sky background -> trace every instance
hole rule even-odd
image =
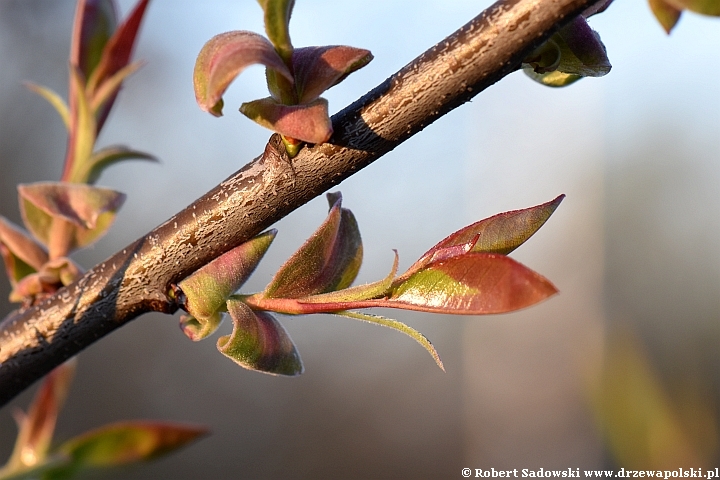
[[[544,228],[512,256],[552,280],[562,293],[535,307],[514,314],[469,317],[381,311],[422,331],[438,349],[448,372],[441,372],[421,346],[399,333],[351,320],[320,316],[281,318],[301,353],[307,371],[299,378],[277,378],[241,369],[215,350],[216,337],[193,344],[177,328],[177,316],[144,315],[81,353],[76,381],[57,429],[60,440],[105,423],[134,417],[180,420],[208,425],[214,433],[183,452],[146,466],[123,469],[108,478],[460,478],[461,468],[611,468],[630,464],[634,454],[617,438],[647,443],[652,436],[614,430],[601,405],[619,405],[629,390],[602,383],[613,363],[629,341],[659,392],[688,444],[697,445],[699,464],[717,467],[720,317],[720,160],[719,20],[686,13],[669,38],[641,0],[618,0],[607,12],[590,20],[606,45],[613,69],[606,78],[585,79],[561,91],[542,87],[517,71],[341,184],[345,207],[354,211],[363,236],[365,260],[357,282],[373,281],[386,275],[397,248],[402,269],[451,231],[496,213],[540,204],[564,192],[567,197]],[[121,143],[156,155],[163,163],[130,162],[108,170],[98,183],[129,194],[111,233],[75,258],[89,268],[161,223],[262,152],[269,133],[236,112],[241,102],[267,96],[261,67],[250,68],[227,90],[225,116],[218,119],[198,110],[192,89],[192,70],[197,52],[212,35],[234,29],[263,32],[261,11],[255,1],[152,0],[134,56],[148,63],[127,82],[99,140],[99,146]],[[66,0],[0,0],[0,214],[19,223],[15,184],[59,179],[65,148],[64,126],[48,104],[21,86],[28,79],[66,95],[69,40],[74,4]],[[334,2],[323,0],[298,0],[290,31],[295,45],[347,44],[372,50],[374,61],[325,94],[336,113],[479,13],[489,2],[452,0]],[[278,223],[278,238],[245,289],[256,292],[326,216],[327,202],[319,197]],[[0,411],[0,459],[9,455],[15,433],[11,411],[30,402],[30,391]],[[0,302],[4,302],[10,285],[0,279]],[[639,404],[651,405],[647,392]],[[125,13],[133,2],[121,1]]]

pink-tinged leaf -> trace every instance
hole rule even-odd
[[[682,12],[682,10],[677,8],[663,0],[649,0],[649,5],[653,13],[667,34],[669,34],[679,20]]]
[[[264,20],[266,32],[270,41],[284,60],[289,63],[293,50],[289,34],[289,23],[294,5],[294,0],[258,0],[264,12]]]
[[[198,329],[194,328],[194,323],[188,323],[194,336],[193,340],[197,340],[214,332],[219,324],[218,312],[225,308],[225,303],[230,296],[241,287],[253,272],[274,239],[277,231],[273,229],[259,235],[222,255],[193,273],[178,284],[175,293],[182,306],[203,328]],[[200,330],[205,335],[198,338]],[[208,328],[204,327],[203,323],[209,323]]]
[[[208,430],[204,427],[193,425],[169,422],[149,421],[128,421],[107,425],[78,436],[64,443],[58,448],[59,452],[68,456],[72,459],[72,470],[87,467],[107,467],[142,461],[150,460],[177,450],[207,434]]]
[[[341,197],[339,193],[331,193],[326,196],[331,208],[325,221],[299,249],[289,258],[275,275],[263,293],[264,296],[272,298],[298,298],[347,288],[354,281],[362,262],[362,242],[355,217],[350,210],[341,208]]]
[[[18,470],[42,463],[46,457],[53,435],[58,414],[64,403],[74,374],[76,361],[71,359],[53,370],[44,379],[26,415],[21,415],[19,419],[19,434],[11,457],[6,467],[10,470]]]
[[[279,375],[294,376],[301,374],[303,370],[301,359],[291,339],[280,323],[268,312],[251,310],[243,301],[230,298],[227,303],[227,308],[234,325],[232,335],[220,337],[217,343],[218,350],[235,362],[245,368],[271,374]]]
[[[86,78],[90,76],[101,61],[103,51],[107,43],[117,28],[117,10],[114,0],[80,0],[77,4],[71,50],[71,64],[77,66]]]
[[[179,325],[182,332],[192,341],[199,341],[213,334],[223,322],[224,313],[218,311],[210,316],[203,317],[201,321],[190,315],[181,315]]]
[[[128,160],[144,160],[154,162],[160,162],[157,158],[152,155],[123,146],[111,146],[99,150],[93,153],[89,160],[83,165],[83,169],[78,172],[78,177],[83,179],[82,183],[94,184],[106,168],[120,162]]]
[[[442,256],[446,257],[460,255],[470,251],[481,253],[494,253],[506,255],[520,246],[539,230],[554,212],[566,195],[560,195],[551,201],[529,208],[505,212],[486,218],[459,230],[448,236],[430,249],[401,276],[405,279],[408,275],[431,262],[442,260]],[[447,250],[451,247],[458,247],[454,249]]]
[[[323,98],[319,98],[309,104],[295,105],[290,106],[281,104],[269,97],[242,104],[240,111],[249,118],[264,127],[286,136],[309,143],[318,144],[326,142],[331,136],[333,131],[331,121],[328,112],[328,102]]]
[[[462,314],[492,314],[508,312],[524,308],[539,302],[557,293],[557,289],[545,278],[505,255],[470,252],[466,254],[435,263],[431,263],[401,281],[396,280],[391,294],[388,298],[377,300],[377,306],[400,308],[441,313]]]
[[[69,249],[86,246],[104,234],[114,220],[117,210],[122,206],[126,195],[113,190],[85,185],[59,182],[39,182],[41,183],[18,185],[22,218],[26,226],[35,237],[46,245],[51,245],[51,230],[61,224],[55,220],[65,221],[73,227],[67,235],[67,245]]]
[[[37,272],[48,260],[48,254],[45,248],[39,244],[28,235],[18,226],[9,221],[4,217],[0,216],[0,244],[4,245],[15,257]],[[8,270],[9,277],[13,277]]]
[[[427,350],[441,369],[445,371],[443,364],[438,353],[432,344],[423,334],[401,322],[383,317],[351,311],[341,311],[334,313],[337,315],[359,320],[374,324],[380,325],[397,330],[411,337]]]
[[[10,294],[10,301],[15,302],[32,302],[37,296],[54,293],[63,286],[69,285],[82,275],[83,271],[80,267],[67,257],[59,257],[48,261],[36,272],[32,272],[24,277],[15,284],[13,289]]]
[[[64,100],[55,92],[45,87],[29,82],[24,82],[24,85],[30,90],[47,100],[55,109],[61,117],[66,129],[70,130],[70,115],[68,107]]]
[[[254,64],[261,64],[268,68],[276,71],[285,77],[289,82],[293,82],[293,76],[270,42],[265,38],[255,33],[246,31],[232,31],[215,36],[204,45],[197,58],[194,70],[193,80],[196,99],[198,104],[203,111],[209,112],[216,116],[222,116],[221,109],[218,105],[225,91],[231,82],[247,67]]]
[[[296,49],[293,53],[292,60],[297,91],[299,98],[299,103],[305,104],[314,101],[326,90],[339,83],[351,73],[367,65],[374,58],[369,50],[362,49],[346,46],[325,46],[321,47],[308,47]]]

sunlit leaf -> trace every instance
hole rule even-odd
[[[294,5],[294,0],[257,0],[264,12],[264,17],[265,29],[269,39],[283,59],[289,63],[293,50],[289,34],[289,23]]]
[[[78,172],[78,176],[82,183],[94,184],[106,168],[122,161],[129,160],[142,160],[158,162],[157,158],[152,155],[123,146],[111,146],[95,151],[83,167],[83,170]]]
[[[58,284],[66,286],[72,283],[84,273],[80,267],[68,257],[60,257],[49,260],[38,272],[42,282],[49,285]]]
[[[362,242],[355,217],[350,210],[341,208],[341,197],[339,193],[326,195],[331,207],[327,218],[323,223],[301,247],[290,257],[275,275],[263,293],[266,297],[283,298],[297,298],[346,288],[353,282],[359,270],[362,260]]]
[[[219,328],[223,321],[224,316],[223,312],[217,311],[211,315],[204,317],[200,320],[190,315],[180,315],[179,325],[182,332],[192,341],[199,341],[206,338],[214,333]]]
[[[682,10],[675,7],[663,0],[649,0],[649,5],[653,13],[665,31],[669,34],[681,17]]]
[[[178,284],[179,290],[178,295],[183,303],[183,308],[194,318],[186,323],[188,330],[183,326],[183,332],[190,333],[193,340],[198,340],[212,334],[219,325],[221,319],[218,312],[225,308],[225,302],[230,296],[241,287],[253,272],[274,239],[277,231],[273,229],[259,235],[222,255],[193,273]]]
[[[71,110],[71,125],[69,142],[62,179],[71,182],[80,182],[76,178],[78,171],[83,169],[85,164],[89,161],[93,151],[98,130],[95,116],[84,90],[84,80],[81,73],[75,68],[71,67],[71,79],[72,85],[71,92],[75,92]]]
[[[314,144],[324,143],[329,139],[333,131],[328,112],[328,102],[323,98],[319,98],[308,104],[287,106],[279,103],[271,97],[262,99],[242,104],[240,111],[249,118],[259,124],[282,135]]]
[[[75,360],[71,359],[53,370],[44,379],[26,415],[21,415],[18,420],[19,432],[12,455],[7,465],[8,470],[16,470],[28,467],[32,467],[43,462],[48,452],[54,431],[58,414],[64,403],[75,369]]]
[[[86,246],[104,234],[113,221],[117,211],[122,206],[126,195],[113,190],[85,185],[59,182],[39,182],[41,183],[18,185],[22,217],[26,226],[35,237],[46,245],[50,244],[53,219],[60,219],[72,224],[73,229],[68,239],[69,248]]]
[[[667,3],[680,10],[685,9],[701,14],[712,16],[720,16],[720,2],[717,0],[666,0]]]
[[[194,70],[193,82],[197,102],[201,109],[217,116],[222,114],[217,106],[230,83],[247,67],[254,64],[261,64],[276,71],[285,77],[289,82],[293,82],[292,75],[270,42],[265,38],[255,33],[246,31],[232,31],[215,36],[204,45],[197,58]]]
[[[68,456],[72,459],[71,471],[87,467],[107,467],[148,460],[170,453],[207,434],[208,430],[203,427],[192,425],[168,422],[146,421],[127,421],[104,426],[81,435],[64,443],[58,448],[59,452]]]
[[[71,63],[79,68],[85,78],[89,77],[100,62],[105,46],[117,27],[117,17],[115,1],[110,0],[80,0],[77,4],[71,50]]]
[[[383,317],[379,316],[366,314],[352,311],[341,311],[334,314],[388,327],[399,331],[411,337],[426,349],[431,355],[440,368],[445,371],[443,364],[436,350],[429,340],[421,333],[401,322]]]
[[[45,87],[29,82],[24,82],[26,87],[44,98],[52,105],[61,117],[66,129],[70,130],[70,114],[66,103],[57,93]]]
[[[491,314],[508,312],[524,308],[539,302],[557,293],[557,289],[545,278],[505,255],[470,252],[444,261],[429,264],[402,281],[396,280],[391,294],[388,298],[375,301],[379,306],[443,313],[464,314]]]
[[[561,72],[557,70],[545,73],[537,73],[530,67],[526,67],[522,69],[530,78],[546,86],[558,88],[567,86],[583,78],[581,75],[569,74]]]
[[[299,48],[294,51],[292,57],[296,87],[299,98],[299,103],[308,103],[314,101],[326,90],[340,82],[351,73],[367,65],[373,57],[370,51],[347,46],[324,46],[322,47],[311,47]]]
[[[436,256],[440,250],[450,247],[467,245],[469,241],[473,243],[469,251],[484,253],[496,253],[506,255],[520,246],[539,230],[554,212],[566,195],[560,195],[552,201],[529,208],[505,212],[486,218],[459,230],[450,235],[428,250],[407,272],[412,272],[432,261],[437,260]]]
[[[19,226],[15,225],[4,217],[0,216],[0,242],[18,259],[34,270],[38,270],[48,261],[48,255],[46,250],[22,230]]]
[[[291,339],[280,323],[268,312],[251,310],[244,302],[230,298],[227,303],[227,308],[234,325],[232,335],[220,337],[217,343],[218,350],[235,362],[245,368],[271,374],[293,376],[300,375],[303,371],[301,359]]]
[[[124,80],[138,70],[144,64],[140,60],[127,65],[119,70],[114,74],[106,79],[97,89],[93,94],[90,104],[90,107],[98,119],[102,116],[105,111],[105,107],[109,101],[115,98]]]

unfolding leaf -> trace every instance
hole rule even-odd
[[[308,104],[287,106],[279,103],[271,97],[262,99],[242,104],[240,111],[249,118],[259,124],[282,135],[314,144],[325,143],[331,136],[333,131],[328,112],[328,102],[323,98],[319,98]]]
[[[269,39],[285,62],[289,62],[293,49],[289,34],[289,23],[294,5],[294,0],[257,0],[264,12],[264,17],[265,29]]]
[[[182,332],[192,341],[199,341],[213,334],[219,327],[222,323],[224,317],[224,313],[217,311],[211,315],[204,317],[200,320],[190,315],[181,315],[179,325]]]
[[[653,13],[668,35],[679,20],[682,12],[682,10],[675,7],[663,0],[649,0],[649,5]]]
[[[107,425],[91,431],[65,442],[58,448],[59,452],[68,456],[72,459],[71,470],[86,467],[103,467],[114,466],[128,463],[149,460],[170,453],[207,434],[208,429],[198,426],[178,423],[150,421],[128,421]]]
[[[13,289],[10,294],[10,301],[17,302],[32,300],[37,296],[43,294],[50,294],[56,292],[59,288],[70,284],[80,277],[83,272],[81,268],[70,259],[66,257],[59,257],[48,261],[37,271],[32,271],[16,282]]]
[[[111,146],[99,150],[93,153],[89,160],[83,165],[83,169],[78,172],[78,177],[82,179],[81,183],[94,184],[106,168],[122,161],[137,159],[158,162],[157,158],[152,155],[123,146]]]
[[[293,77],[281,58],[267,39],[255,33],[246,31],[232,31],[215,36],[204,45],[199,54],[196,61],[193,78],[196,100],[201,109],[211,113],[216,116],[222,115],[221,109],[218,105],[224,92],[232,81],[247,67],[254,64],[261,64],[276,71],[285,77],[289,82],[293,82]]]
[[[117,16],[115,3],[111,0],[80,0],[77,4],[71,50],[71,63],[79,68],[85,78],[90,76],[100,62],[105,46],[117,27]]]
[[[35,237],[46,245],[50,244],[50,232],[55,218],[66,221],[73,225],[68,245],[72,248],[86,246],[105,233],[113,221],[117,211],[122,206],[126,195],[113,190],[85,185],[59,182],[39,182],[41,183],[18,185],[21,211],[25,225]]]
[[[219,311],[225,308],[225,303],[230,296],[241,287],[253,272],[274,239],[277,231],[273,229],[259,235],[222,255],[193,273],[178,284],[179,291],[176,295],[183,301],[183,308],[194,318],[181,325],[186,334],[190,333],[193,340],[198,340],[212,334],[220,323],[221,318]]]
[[[109,101],[114,100],[124,80],[138,70],[144,64],[140,60],[129,64],[105,80],[97,89],[93,94],[90,104],[91,109],[99,120],[106,110],[105,108]]]
[[[70,114],[66,103],[57,93],[45,87],[29,82],[24,82],[26,87],[44,98],[54,107],[60,116],[65,126],[69,130],[70,128]]]
[[[350,210],[341,208],[341,197],[339,193],[327,194],[328,201],[331,207],[327,218],[323,223],[312,235],[283,265],[266,288],[262,295],[273,298],[298,298],[347,288],[354,281],[362,262],[362,242],[355,217]]]
[[[26,415],[20,415],[18,422],[20,431],[11,457],[7,465],[8,470],[17,470],[27,467],[32,467],[43,462],[47,454],[53,434],[58,414],[64,403],[75,369],[75,360],[69,360],[52,371],[45,377]]]
[[[470,252],[463,255],[428,264],[405,279],[395,281],[391,295],[387,298],[374,301],[378,306],[443,313],[462,314],[491,314],[508,312],[524,308],[539,302],[557,293],[557,289],[545,278],[505,255]]]
[[[243,301],[230,298],[227,303],[227,308],[234,325],[232,335],[220,337],[217,343],[218,350],[235,362],[245,368],[271,374],[293,376],[300,375],[303,371],[301,359],[291,339],[280,323],[269,312],[251,310]]]
[[[436,350],[429,340],[421,333],[401,322],[383,317],[379,316],[366,314],[352,311],[341,311],[334,313],[337,315],[359,320],[388,327],[399,331],[409,336],[415,340],[427,350],[441,369],[445,371],[443,364]]]
[[[78,170],[82,169],[92,154],[98,130],[95,116],[85,92],[82,74],[75,68],[71,66],[70,72],[71,80],[71,94],[74,101],[71,104],[71,127],[62,180],[72,182],[80,182],[76,178]]]
[[[546,86],[558,88],[567,86],[583,78],[581,75],[569,74],[561,72],[557,70],[545,73],[537,73],[530,67],[524,67],[523,70],[530,78]]]
[[[311,47],[299,48],[294,51],[292,57],[296,87],[300,103],[308,103],[314,101],[326,90],[340,82],[351,73],[367,65],[373,57],[370,51],[347,46],[325,46],[321,47]]]
[[[566,195],[560,195],[551,201],[529,208],[505,212],[486,218],[459,230],[445,238],[425,253],[421,257],[409,271],[432,261],[439,250],[454,246],[459,246],[474,242],[470,251],[482,253],[495,253],[507,255],[520,246],[539,230],[554,212]]]
[[[48,261],[48,255],[46,250],[34,240],[27,235],[20,227],[15,225],[4,217],[0,216],[0,244],[4,245],[9,251],[15,257],[34,270],[38,270]],[[8,272],[12,279],[13,276]]]

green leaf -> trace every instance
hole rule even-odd
[[[227,308],[234,325],[232,335],[220,337],[217,343],[218,350],[226,356],[244,368],[277,375],[296,376],[303,372],[302,362],[294,344],[280,323],[268,312],[251,310],[243,301],[231,298],[227,303]]]
[[[293,76],[281,58],[268,40],[261,36],[252,32],[242,31],[232,31],[215,36],[204,45],[197,58],[194,70],[193,80],[196,99],[201,109],[217,116],[221,116],[221,109],[218,105],[225,91],[231,82],[247,67],[254,64],[261,64],[285,77],[292,84]]]
[[[492,314],[508,312],[524,308],[539,302],[557,293],[557,289],[545,278],[505,255],[470,252],[465,254],[428,264],[405,279],[395,281],[391,295],[386,299],[374,300],[377,306],[442,313],[463,314]]]
[[[720,2],[717,0],[666,0],[668,4],[680,10],[685,9],[701,14],[712,16],[720,16]]]
[[[225,303],[230,296],[241,287],[253,272],[274,239],[277,231],[273,229],[259,235],[222,255],[204,266],[183,280],[178,285],[179,290],[176,294],[185,309],[200,326],[191,321],[185,324],[190,330],[183,329],[194,340],[198,340],[212,334],[220,323],[220,316],[219,311],[225,308]]]
[[[679,20],[682,12],[682,10],[675,7],[663,0],[649,0],[649,5],[653,13],[668,35]]]
[[[358,273],[362,260],[363,249],[359,230],[354,216],[350,210],[341,208],[341,197],[339,193],[331,193],[326,196],[331,207],[328,216],[324,222],[300,248],[290,257],[275,275],[263,293],[264,296],[274,298],[298,298],[342,289],[351,285]]]
[[[29,82],[24,82],[25,86],[30,90],[36,93],[47,100],[56,110],[61,117],[66,129],[70,130],[70,114],[66,103],[57,93],[45,87]]]
[[[401,322],[383,317],[379,316],[366,314],[352,311],[342,311],[334,313],[337,315],[359,320],[391,328],[401,332],[411,337],[427,350],[441,369],[445,371],[443,364],[436,350],[429,340],[421,333]]]
[[[100,63],[103,51],[108,41],[117,28],[117,16],[115,3],[111,0],[79,0],[77,6],[75,17],[71,51],[71,64],[77,66],[85,78],[89,77]]]
[[[369,50],[362,49],[346,46],[325,46],[323,47],[308,47],[296,49],[293,54],[292,59],[297,93],[301,104],[309,103],[317,99],[324,91],[341,82],[351,73],[367,65],[374,58]]]
[[[123,146],[111,146],[99,150],[93,153],[89,160],[83,166],[83,170],[79,171],[77,176],[82,179],[80,183],[94,184],[106,168],[122,161],[129,160],[145,160],[154,162],[158,162],[157,158],[152,155]]]
[[[289,64],[293,49],[289,34],[289,23],[294,5],[294,0],[257,0],[264,12],[264,18],[265,28],[268,38],[285,62]]]
[[[107,467],[148,460],[170,453],[207,434],[207,428],[186,424],[151,421],[128,421],[107,425],[85,433],[64,443],[58,448],[59,452],[70,457],[72,461],[71,466],[64,470],[66,474],[87,467]]]
[[[71,67],[71,80],[72,84],[71,93],[73,100],[71,114],[71,123],[69,145],[66,157],[62,180],[72,182],[81,182],[76,179],[79,171],[83,170],[85,165],[89,160],[92,154],[98,130],[95,115],[86,96],[82,74],[75,68]]]
[[[42,464],[47,455],[55,428],[58,414],[63,405],[74,374],[76,361],[71,359],[53,370],[45,377],[30,406],[27,415],[20,414],[18,422],[20,429],[12,455],[6,466],[7,470],[14,471]]]
[[[51,243],[51,230],[56,219],[68,222],[72,227],[67,240],[70,249],[88,245],[105,233],[112,223],[118,210],[125,200],[125,195],[113,190],[85,185],[60,182],[41,182],[33,184],[18,185],[21,212],[25,225],[36,238],[46,245]]]
[[[201,321],[190,315],[181,315],[179,323],[180,328],[185,335],[192,341],[199,341],[213,334],[219,327],[222,323],[224,315],[223,313],[218,311],[209,316],[203,317]]]
[[[557,70],[551,72],[538,74],[530,67],[524,67],[523,70],[530,78],[546,86],[558,88],[567,86],[583,78],[581,75],[569,74],[561,72]]]
[[[125,79],[137,71],[143,64],[140,60],[129,64],[122,68],[102,82],[92,96],[90,107],[98,121],[106,111],[106,107],[110,101],[114,100]]]
[[[295,105],[290,106],[281,104],[271,97],[241,104],[240,112],[262,126],[285,136],[313,144],[320,144],[329,140],[333,132],[332,125],[328,112],[328,102],[323,98],[319,98],[309,104]]]

